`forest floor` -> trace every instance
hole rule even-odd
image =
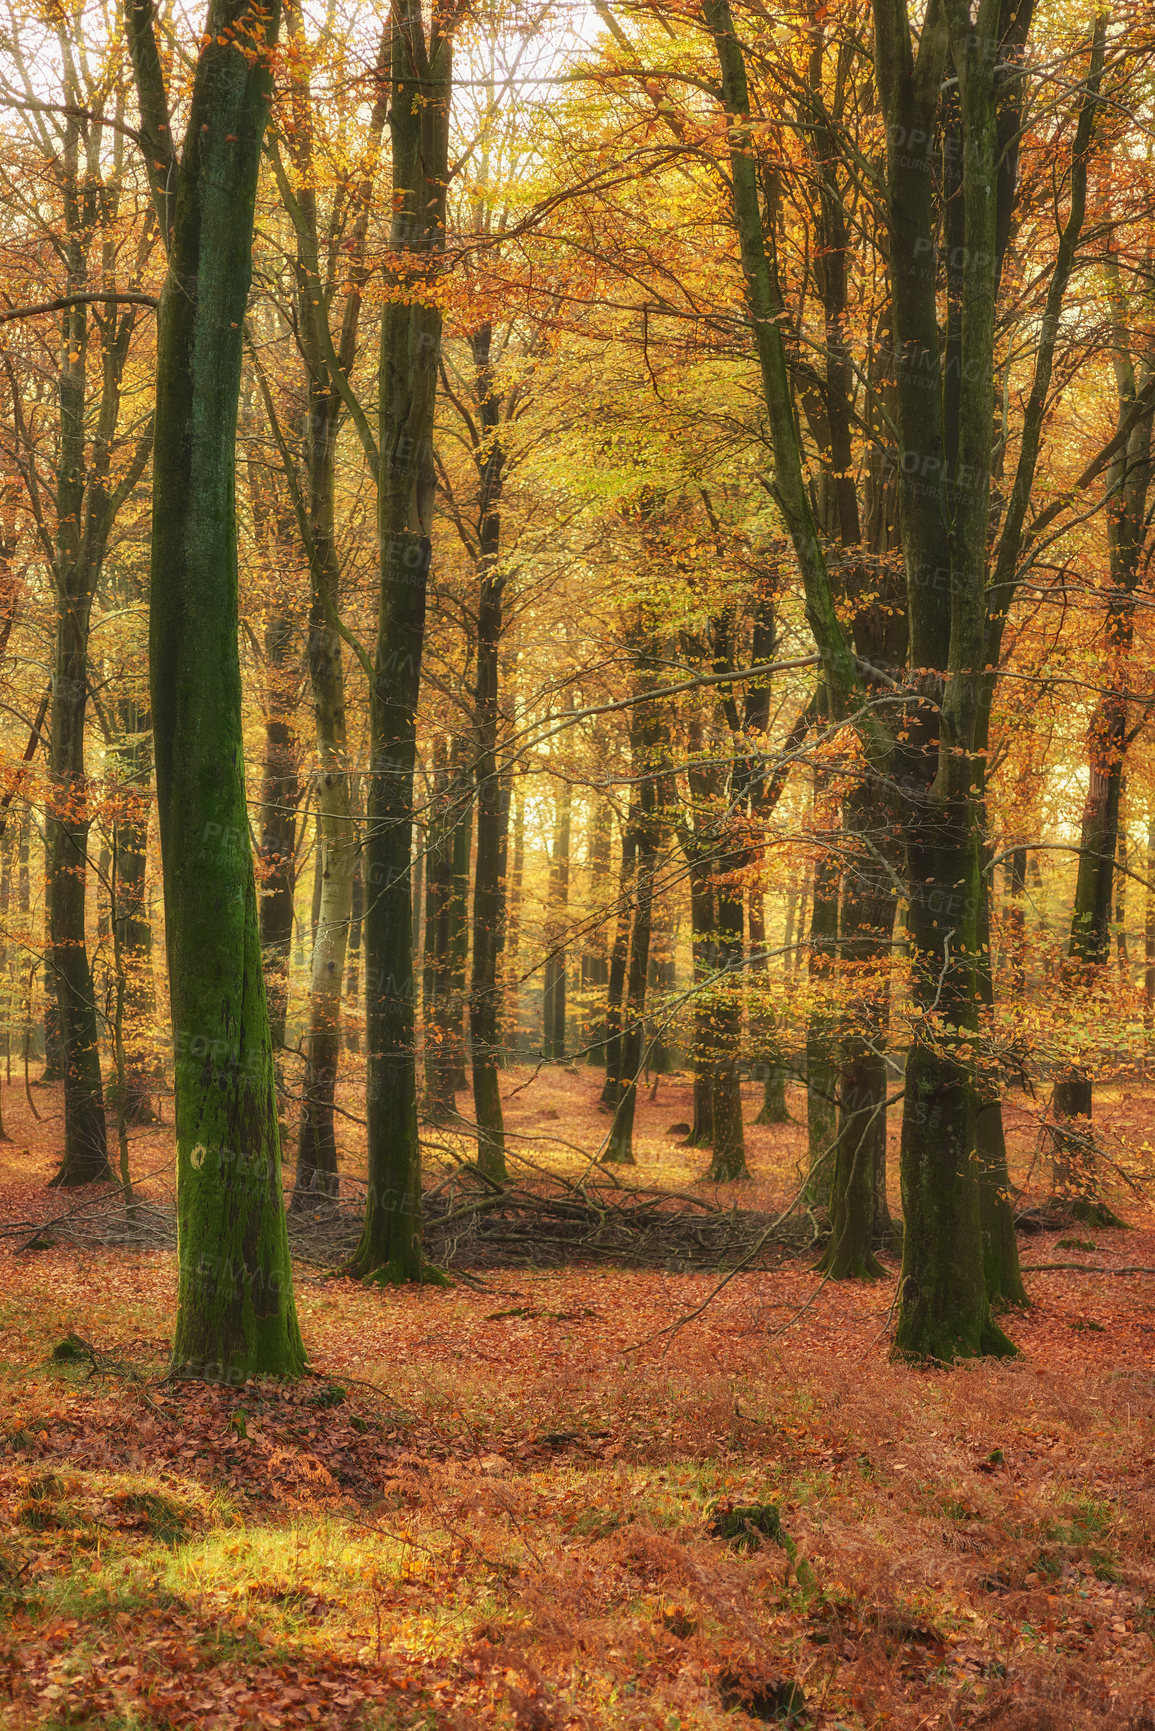
[[[824,1284],[807,1256],[736,1277],[602,1266],[488,1269],[470,1285],[381,1292],[298,1267],[298,1307],[314,1373],[298,1384],[216,1389],[163,1382],[176,1298],[172,1252],[87,1248],[14,1232],[0,1242],[0,1725],[50,1727],[350,1726],[615,1731],[755,1726],[1155,1730],[1155,1217],[1134,1193],[1114,1198],[1132,1230],[1075,1229],[1022,1238],[1024,1263],[1078,1265],[1027,1274],[1032,1307],[1007,1319],[1022,1356],[943,1373],[890,1363],[887,1349],[896,1270],[875,1284]],[[689,1116],[686,1082],[666,1079],[642,1111],[639,1166],[622,1177],[771,1211],[789,1202],[804,1135],[798,1124],[750,1130],[752,1184],[719,1189],[698,1183],[704,1159],[667,1132]],[[596,1071],[508,1076],[510,1125],[535,1161],[577,1165],[597,1147]],[[45,1190],[58,1149],[59,1092],[36,1087],[37,1123],[16,1087],[3,1091],[9,1143],[0,1148],[0,1224],[50,1219],[83,1197]],[[1144,1177],[1155,1092],[1136,1087],[1098,1103],[1103,1126]],[[133,1135],[133,1171],[166,1182],[165,1128]],[[1016,1178],[1029,1174],[1034,1126],[1017,1108],[1008,1113]],[[757,1524],[726,1512],[758,1505],[778,1512]]]

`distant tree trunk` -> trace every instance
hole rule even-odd
[[[423,988],[425,1115],[432,1123],[447,1123],[455,1116],[453,1021],[450,967],[450,925],[453,890],[453,811],[447,747],[443,735],[434,741],[433,773],[425,835],[425,928]]]
[[[1113,901],[1113,880],[1122,771],[1122,744],[1126,721],[1125,703],[1108,697],[1101,699],[1091,726],[1091,769],[1081,828],[1081,847],[1068,951],[1067,978],[1073,985],[1106,964],[1110,951],[1110,926]],[[1051,1104],[1055,1127],[1053,1138],[1052,1187],[1055,1195],[1070,1200],[1094,1203],[1099,1189],[1091,1130],[1093,1086],[1090,1070],[1075,1065],[1056,1081]]]
[[[817,999],[807,1016],[806,1057],[808,1154],[810,1174],[806,1192],[810,1205],[828,1205],[833,1181],[833,1148],[837,1133],[838,1072],[832,1051],[831,1011],[822,1001],[828,991],[838,943],[840,869],[836,857],[828,852],[815,859],[813,868],[808,970],[810,986]]]
[[[566,1058],[567,1032],[566,974],[567,970],[566,931],[568,922],[572,797],[571,783],[565,779],[558,788],[545,934],[547,953],[544,975],[543,1000],[543,1056],[552,1062]]]
[[[4,821],[0,841],[0,1024],[2,1028],[3,1054],[6,1070],[5,1080],[11,1082],[11,1041],[14,1000],[11,985],[8,937],[12,896],[12,865],[15,837]],[[2,1102],[0,1098],[0,1142],[10,1141],[4,1126]]]
[[[148,704],[129,697],[120,704],[120,736],[117,748],[121,795],[113,830],[114,871],[117,890],[118,950],[126,974],[124,1043],[125,1099],[120,1103],[126,1123],[139,1125],[158,1122],[152,1098],[160,1076],[150,1037],[155,1021],[156,1004],[152,970],[152,930],[147,901],[147,853],[151,773],[151,717]]]
[[[646,792],[642,794],[637,851],[636,883],[628,972],[620,1038],[620,1066],[617,1101],[607,1149],[603,1157],[607,1163],[635,1164],[632,1141],[638,1081],[644,1055],[646,987],[653,908],[653,875],[658,847],[657,827]]]
[[[360,846],[358,842],[354,863],[345,988],[345,1012],[342,1019],[344,1049],[352,1054],[361,1051],[360,1017],[362,925],[364,910],[364,878]],[[420,948],[420,921],[415,921],[415,942]],[[424,846],[422,845],[421,861],[424,865]],[[422,902],[423,892],[418,898],[419,908]]]
[[[242,696],[238,648],[235,446],[258,168],[271,91],[267,57],[278,27],[275,8],[257,32],[238,0],[216,0],[196,63],[184,151],[176,158],[151,5],[130,0],[124,18],[138,86],[147,161],[162,232],[169,236],[169,268],[157,317],[150,664],[175,1066],[179,1277],[173,1361],[177,1373],[233,1383],[256,1374],[299,1374],[305,1359],[294,1302],[282,1192],[273,1057],[261,957],[256,888],[244,786]],[[233,37],[245,28],[252,52],[242,54]]]
[[[292,1209],[296,1211],[334,1200],[339,1192],[335,1105],[341,1038],[341,1005],[352,908],[354,868],[358,857],[358,841],[350,795],[342,640],[330,622],[336,609],[339,571],[333,534],[335,408],[327,419],[318,407],[310,430],[309,459],[311,539],[310,580],[311,589],[308,654],[318,756],[316,781],[317,889],[304,1050],[305,1062]]]
[[[622,833],[621,854],[615,934],[610,958],[606,1008],[606,1076],[600,1103],[614,1109],[621,1097],[623,1072],[622,1044],[623,1011],[637,866],[638,828],[639,812],[632,801]]]
[[[784,962],[790,975],[797,975],[800,969],[805,946],[802,935],[807,926],[807,921],[812,885],[812,868],[808,862],[798,893],[797,918],[792,937],[790,951]]]
[[[500,570],[503,451],[498,434],[501,402],[491,364],[492,327],[487,321],[472,334],[476,400],[483,442],[475,452],[479,484],[479,529],[477,667],[474,693],[476,741],[477,839],[473,910],[473,947],[469,1005],[472,1075],[479,1169],[498,1182],[506,1177],[504,1120],[499,1085],[499,959],[504,919],[503,857],[508,813],[498,761],[500,651],[503,626],[504,573]]]
[[[1144,1021],[1149,1049],[1155,1022],[1155,813],[1149,813],[1147,835],[1144,942]]]
[[[504,1034],[503,1044],[515,1061],[518,1054],[520,1042],[520,954],[521,914],[524,868],[524,800],[520,790],[520,777],[515,777],[511,794],[512,853],[507,874],[506,916],[502,957],[502,990]]]
[[[275,1052],[284,1045],[288,1000],[290,951],[292,938],[297,814],[301,796],[298,747],[293,720],[296,678],[295,619],[291,613],[273,612],[265,628],[265,735],[260,806],[259,872],[260,886],[260,935],[266,977],[271,1035]]]
[[[1015,847],[1007,860],[1005,869],[1007,945],[1009,956],[1010,988],[1012,996],[1019,996],[1025,988],[1026,978],[1025,962],[1026,952],[1026,937],[1024,911],[1026,887],[1028,850],[1024,847]]]
[[[455,1092],[466,1088],[466,1042],[468,1007],[466,985],[470,930],[470,879],[473,844],[473,807],[474,785],[469,742],[463,735],[454,735],[450,758],[451,802],[453,821],[451,840],[451,890],[448,908],[447,982],[448,990],[448,1038],[447,1061],[451,1064],[452,1086]]]
[[[1117,863],[1115,878],[1115,899],[1114,916],[1117,959],[1122,980],[1126,984],[1129,971],[1129,953],[1127,923],[1128,845],[1126,826],[1120,817],[1118,832]],[[1126,788],[1125,778],[1120,801],[1125,800]]]
[[[707,1176],[713,1182],[730,1182],[749,1177],[745,1154],[739,1064],[742,1030],[743,993],[741,979],[743,960],[743,892],[726,879],[715,885],[717,917],[717,962],[720,976],[712,992],[712,1061],[710,1070],[711,1092],[712,1158]]]
[[[686,1140],[688,1147],[713,1146],[713,1042],[711,988],[709,983],[717,972],[718,960],[717,910],[714,885],[707,865],[694,860],[689,863],[691,918],[691,943],[695,977],[693,1036],[693,1112],[690,1133]]]
[[[655,904],[649,966],[648,984],[652,1003],[674,992],[676,981],[671,908],[669,898],[661,897]],[[653,1033],[647,1045],[646,1063],[647,1073],[656,1077],[668,1073],[671,1067],[671,1044],[663,1020],[652,1021]]]
[[[755,1122],[764,1126],[790,1122],[786,1099],[786,1066],[773,1052],[766,1051],[760,1061],[763,1072],[763,1102]],[[750,891],[748,909],[751,982],[756,990],[766,991],[769,975],[763,894],[759,888]],[[767,1044],[773,1035],[773,1019],[767,1017],[764,1011],[756,1008],[752,1013],[752,1035],[756,1034],[760,1043]]]
[[[587,1050],[587,1060],[591,1065],[605,1063],[604,1022],[601,1012],[601,1000],[608,984],[609,966],[606,926],[603,911],[610,874],[612,834],[612,812],[608,800],[595,803],[589,833],[588,899],[591,925],[581,959],[581,983],[583,999],[583,1032]]]
[[[637,800],[634,912],[629,949],[629,963],[620,1039],[619,1092],[604,1160],[608,1163],[634,1164],[633,1136],[638,1080],[642,1068],[645,1034],[645,1002],[654,896],[654,881],[661,839],[661,816],[658,772],[664,737],[662,718],[654,703],[640,702],[631,713],[631,774],[642,781]],[[647,621],[632,627],[629,634],[640,691],[656,680],[655,632]]]

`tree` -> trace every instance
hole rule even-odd
[[[276,5],[255,10],[237,0],[212,0],[196,62],[184,145],[175,147],[151,0],[128,0],[125,23],[139,100],[140,125],[158,223],[168,247],[168,271],[158,313],[152,552],[150,665],[175,1065],[179,1272],[173,1363],[180,1374],[233,1381],[256,1373],[297,1374],[305,1361],[294,1301],[283,1199],[273,1056],[262,964],[255,878],[245,796],[237,605],[235,447],[258,169],[271,92],[268,60],[280,20]]]

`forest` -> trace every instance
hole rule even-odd
[[[369,1731],[703,1731],[768,1723],[816,1731],[1155,1731],[1155,11],[1137,0],[206,0],[9,0],[0,37],[0,1725],[141,1731],[322,1725]]]

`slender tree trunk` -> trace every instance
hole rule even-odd
[[[487,322],[472,335],[477,400],[483,442],[475,454],[479,483],[479,529],[477,670],[474,695],[476,732],[477,850],[474,879],[472,966],[469,1007],[472,1076],[479,1169],[498,1182],[506,1177],[504,1121],[499,1086],[499,1025],[500,991],[498,968],[504,920],[503,860],[508,811],[498,760],[500,651],[502,638],[504,577],[500,569],[500,505],[504,456],[498,433],[500,405],[490,362],[492,330]]]
[[[427,27],[420,0],[398,0],[392,19],[392,98],[389,111],[394,195],[391,247],[401,260],[396,279],[405,296],[385,302],[381,326],[378,504],[380,598],[371,710],[371,754],[365,852],[367,903],[365,924],[368,1070],[367,1081],[369,1186],[362,1234],[351,1272],[391,1282],[421,1280],[430,1274],[422,1250],[421,1167],[417,1106],[411,876],[416,717],[423,649],[436,475],[432,449],[442,318],[432,287],[443,249],[451,78],[451,45],[440,6],[435,4]]]
[[[547,948],[543,992],[543,1055],[547,1060],[560,1061],[566,1057],[567,1037],[567,1006],[566,1002],[567,960],[565,937],[568,920],[572,787],[568,780],[561,783],[557,796],[553,851],[550,874],[545,936]]]
[[[1149,813],[1147,835],[1144,941],[1144,1022],[1149,1050],[1155,1025],[1155,814]]]
[[[57,495],[58,541],[56,572],[57,605],[48,760],[50,790],[46,821],[46,898],[52,997],[57,1008],[64,1077],[64,1150],[53,1184],[63,1186],[86,1184],[109,1176],[106,1127],[94,988],[87,948],[85,921],[89,820],[84,755],[84,735],[88,688],[88,645],[91,611],[99,570],[81,526],[85,513],[85,375],[89,311],[81,304],[64,312],[59,388],[61,429]],[[76,231],[67,242],[70,286],[79,291],[85,283],[84,249]],[[66,150],[75,148],[74,130],[70,125]]]
[[[432,788],[426,829],[424,974],[423,979],[425,1116],[433,1123],[448,1123],[456,1116],[454,1036],[450,972],[450,925],[453,890],[453,816],[447,752],[443,736],[435,740]]]
[[[1127,702],[1124,692],[1115,690],[1101,697],[1091,723],[1089,742],[1090,774],[1082,818],[1078,872],[1064,974],[1069,989],[1077,993],[1092,987],[1101,977],[1110,958],[1116,852],[1118,848],[1127,723]],[[1092,1133],[1093,1075],[1085,1064],[1075,1064],[1055,1081],[1052,1103],[1052,1189],[1055,1196],[1080,1211],[1102,1212],[1105,1224],[1111,1213],[1099,1200],[1098,1156]],[[1112,665],[1120,667],[1129,652],[1133,634],[1134,597],[1129,592],[1115,601],[1109,622],[1108,643]]]
[[[364,883],[360,846],[358,842],[354,862],[345,987],[345,1012],[342,1019],[344,1049],[352,1054],[361,1051],[360,1016],[362,928],[364,908]],[[421,920],[416,918],[414,926],[416,948],[421,947]],[[423,888],[418,884],[417,904],[420,910],[423,900]],[[422,872],[424,865],[424,846],[422,837],[421,864]]]
[[[619,1091],[604,1161],[608,1163],[634,1164],[633,1135],[638,1082],[643,1062],[645,1034],[645,999],[653,916],[654,880],[661,838],[661,819],[658,780],[659,759],[662,753],[663,725],[654,703],[640,702],[631,715],[631,773],[642,780],[637,802],[634,912],[629,947],[629,963],[620,1039]],[[655,660],[651,630],[644,621],[631,629],[633,654],[641,688],[653,680]]]
[[[603,911],[610,874],[612,834],[612,814],[609,802],[602,800],[595,805],[589,831],[588,901],[591,925],[581,959],[583,1034],[588,1064],[595,1065],[605,1063],[604,1024],[600,1005],[608,984],[609,968],[607,936]]]
[[[338,1157],[334,1108],[340,1057],[342,989],[349,944],[358,838],[351,802],[342,639],[334,624],[338,614],[340,571],[334,532],[335,467],[339,400],[334,387],[324,396],[318,391],[311,413],[306,444],[310,538],[310,600],[308,660],[315,721],[318,765],[315,781],[317,864],[301,1113],[292,1208],[296,1211],[335,1199],[339,1192]]]
[[[762,1010],[755,1009],[752,1015],[752,1035],[756,1034],[758,1043],[766,1048],[761,1060],[763,1071],[763,1102],[755,1122],[761,1125],[782,1124],[790,1121],[786,1098],[786,1067],[776,1052],[774,1018]],[[769,967],[766,955],[766,936],[764,899],[760,889],[752,889],[749,898],[749,945],[752,983],[756,991],[766,992],[769,981]]]
[[[695,978],[693,1029],[693,1109],[690,1133],[686,1140],[687,1147],[713,1146],[713,1048],[712,1007],[709,984],[718,970],[717,906],[714,886],[707,865],[695,858],[689,861],[691,924],[691,944]]]
[[[284,1046],[289,988],[289,967],[292,938],[297,814],[301,796],[298,747],[293,720],[296,681],[295,618],[288,612],[273,612],[265,628],[265,734],[260,806],[259,872],[260,890],[260,935],[266,978],[271,1035],[275,1052]]]
[[[524,802],[520,789],[519,778],[514,777],[510,800],[512,840],[512,851],[507,872],[506,915],[502,956],[502,1018],[504,1026],[503,1046],[514,1061],[520,1048],[520,1002],[521,996],[520,959],[521,916],[524,869]]]
[[[638,830],[638,811],[632,803],[623,830],[615,934],[610,959],[606,1009],[606,1077],[601,1096],[601,1104],[615,1109],[621,1097],[624,1072],[622,1044],[623,1011],[637,868]]]
[[[117,887],[118,951],[125,975],[123,1012],[126,1024],[123,1030],[125,1096],[119,1105],[127,1123],[140,1125],[158,1122],[152,1098],[161,1074],[152,1047],[151,1032],[155,1023],[156,1002],[152,971],[152,928],[148,910],[147,853],[151,773],[151,716],[147,705],[128,698],[121,706],[118,754],[121,773],[121,795],[113,830],[113,866]]]
[[[608,1146],[603,1158],[607,1163],[635,1164],[632,1141],[638,1082],[644,1054],[645,1026],[645,1003],[653,904],[653,876],[658,844],[657,829],[643,796],[637,848],[636,889],[629,952],[629,964],[620,1038],[620,1070],[618,1076],[618,1095]]]
[[[451,860],[451,884],[448,911],[447,983],[448,999],[448,1033],[447,1060],[451,1067],[452,1087],[455,1093],[467,1087],[466,1060],[468,1005],[466,988],[470,932],[470,881],[473,846],[473,818],[474,784],[469,760],[471,756],[468,740],[456,734],[451,749],[450,765],[453,823],[450,846]]]
[[[726,880],[715,885],[718,939],[717,958],[720,977],[712,988],[712,1060],[710,1069],[711,1099],[712,1157],[707,1177],[713,1182],[729,1182],[750,1177],[745,1156],[739,1065],[742,1029],[743,893]]]
[[[814,861],[808,961],[809,984],[814,1000],[807,1016],[806,1051],[807,1115],[809,1176],[806,1193],[810,1206],[829,1205],[833,1180],[833,1161],[830,1153],[837,1135],[838,1070],[832,1049],[832,1019],[827,997],[838,944],[840,870],[836,858],[828,852]]]

